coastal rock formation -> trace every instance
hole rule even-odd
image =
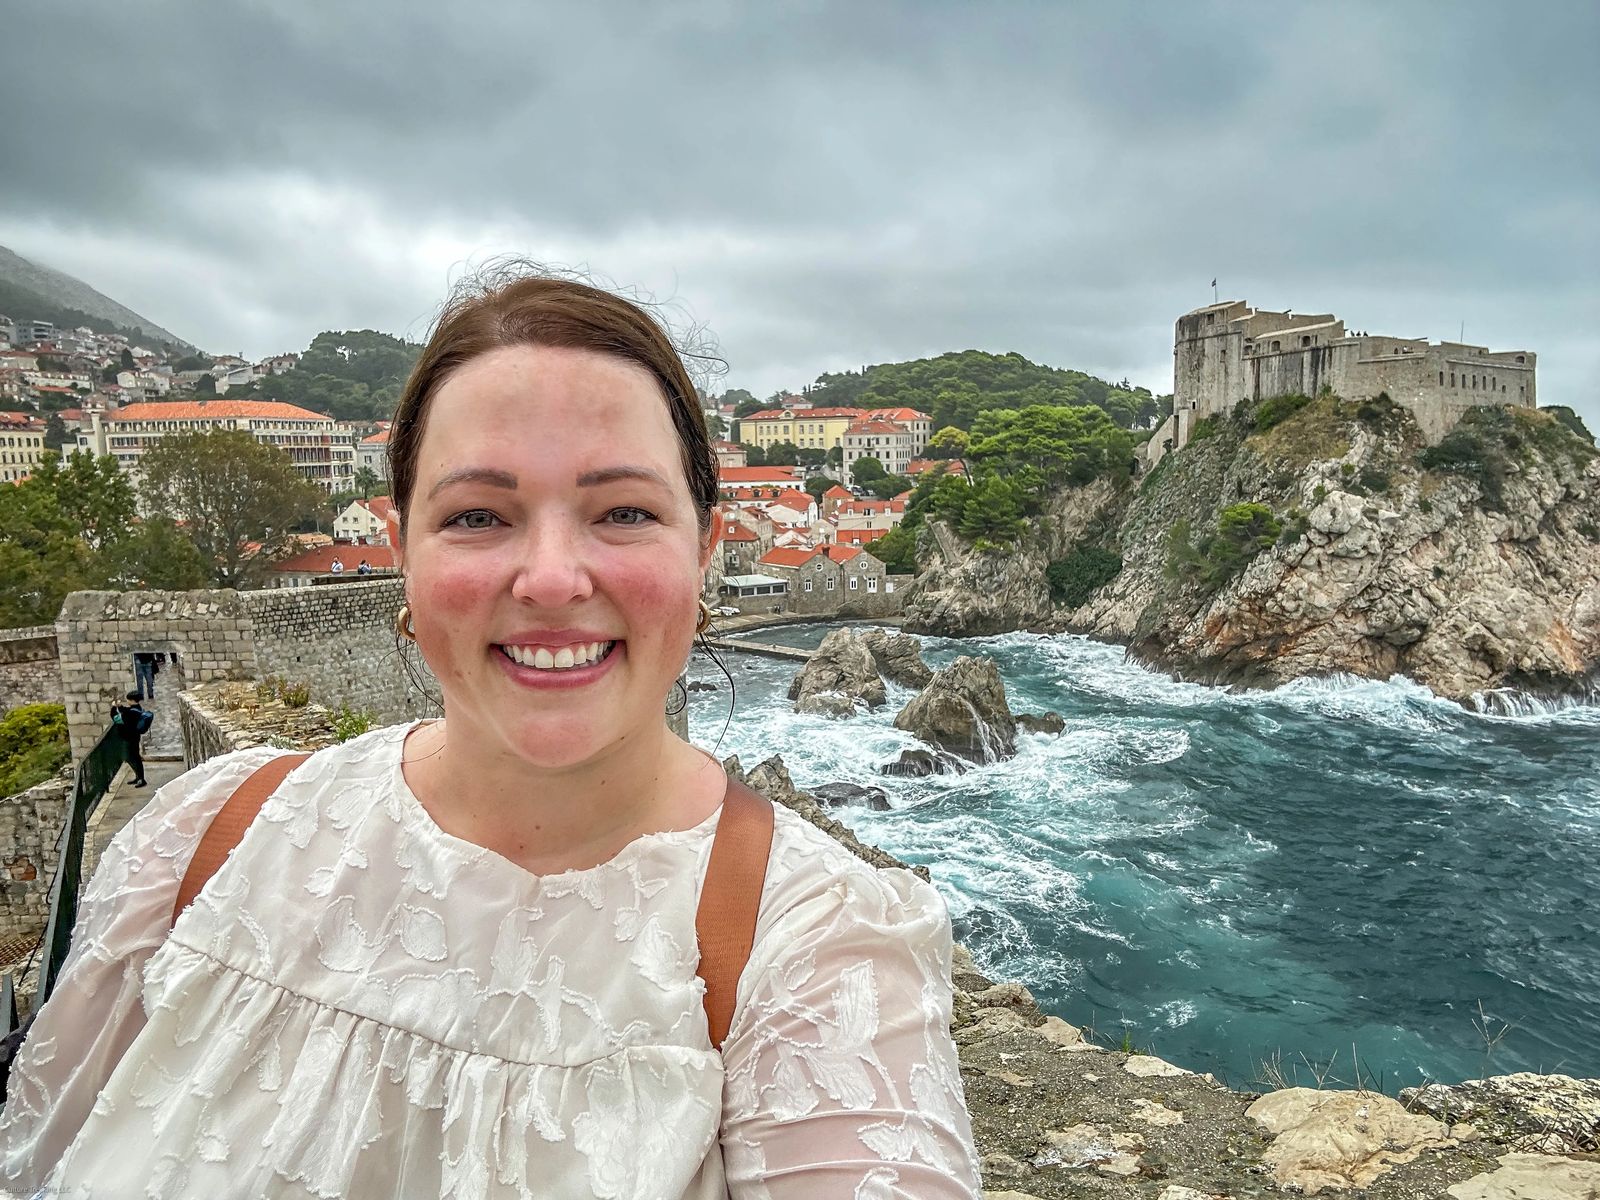
[[[873,655],[858,631],[841,627],[830,632],[791,682],[788,697],[796,702],[794,711],[833,716],[850,716],[855,710],[855,701],[859,699],[869,707],[878,707],[886,702],[886,691]]]
[[[1411,1109],[1445,1120],[1468,1121],[1484,1133],[1518,1148],[1551,1152],[1600,1152],[1600,1081],[1525,1072],[1483,1080],[1471,1080],[1455,1085],[1434,1084],[1400,1091],[1400,1099]]]
[[[1119,489],[1105,479],[1054,496],[1022,545],[1006,550],[972,551],[944,522],[928,521],[918,550],[922,566],[905,599],[903,627],[907,632],[957,637],[987,636],[1027,628],[1051,628],[1059,617],[1045,576],[1048,563],[1068,550],[1085,527],[1115,516],[1121,502]]]
[[[1428,1117],[1411,1114],[1397,1101],[1381,1093],[1330,1091],[1295,1086],[1273,1092],[1252,1103],[1245,1113],[1275,1136],[1263,1159],[1279,1184],[1312,1195],[1325,1188],[1344,1189],[1367,1186],[1397,1164],[1413,1161],[1424,1151],[1459,1146],[1452,1129]],[[1476,1131],[1464,1126],[1459,1133],[1475,1138]]]
[[[926,687],[895,717],[895,727],[911,732],[933,746],[978,763],[994,762],[1014,756],[1016,725],[1010,711],[1003,682],[993,660],[983,657],[961,656],[946,669],[935,674]]]
[[[1542,696],[1600,696],[1600,454],[1545,410],[1472,409],[1444,445],[1428,448],[1408,411],[1381,400],[1354,403],[1325,394],[1285,420],[1257,429],[1248,404],[1121,491],[1077,488],[1078,502],[1055,501],[1014,554],[969,551],[943,526],[928,536],[928,568],[910,592],[906,628],[955,636],[1029,629],[1078,632],[1127,645],[1132,656],[1188,680],[1268,687],[1297,677],[1346,673],[1382,679],[1401,673],[1454,700],[1494,707],[1501,689]],[[1047,565],[1081,544],[1112,548],[1122,569],[1075,610],[1049,604]],[[1224,513],[1239,521],[1248,505],[1261,505],[1261,517],[1246,539],[1221,534]]]
[[[922,777],[938,774],[963,774],[969,769],[964,761],[956,756],[943,751],[915,748],[902,751],[898,759],[879,768],[880,773],[891,776]]]
[[[932,678],[933,672],[922,659],[920,639],[905,633],[890,634],[875,628],[866,631],[862,639],[882,676],[889,681],[906,687],[921,688]]]
[[[1051,734],[1059,734],[1065,729],[1065,719],[1051,710],[1043,714],[1033,714],[1017,713],[1014,718],[1018,727],[1029,732]]]
[[[835,782],[816,786],[811,794],[818,802],[830,807],[857,807],[875,811],[888,811],[890,807],[887,795],[882,788],[842,782]]]

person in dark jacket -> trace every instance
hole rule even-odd
[[[112,706],[112,723],[124,742],[128,764],[135,774],[134,787],[147,787],[143,762],[140,752],[140,740],[142,736],[145,711],[142,707],[140,690],[127,692],[125,699],[130,703]]]

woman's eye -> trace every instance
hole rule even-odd
[[[608,517],[612,524],[624,526],[637,526],[655,520],[654,515],[645,510],[629,506],[616,508],[609,511]]]
[[[487,510],[471,510],[458,514],[447,521],[446,525],[460,528],[478,530],[491,528],[495,524],[499,523],[499,518]]]

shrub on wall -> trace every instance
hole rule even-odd
[[[11,709],[0,720],[0,796],[9,796],[25,790],[55,774],[71,758],[64,705],[58,704],[34,704]]]
[[[1074,609],[1085,603],[1095,591],[1106,584],[1121,571],[1123,563],[1119,555],[1099,547],[1079,545],[1065,558],[1053,561],[1048,565],[1046,573],[1053,601]]]
[[[1255,432],[1265,432],[1293,416],[1312,401],[1310,397],[1300,394],[1290,394],[1262,400],[1254,409],[1252,425]]]

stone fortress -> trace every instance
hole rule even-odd
[[[1492,352],[1483,346],[1373,335],[1365,331],[1352,332],[1333,314],[1300,314],[1253,309],[1244,301],[1225,301],[1195,310],[1177,319],[1174,340],[1174,412],[1145,445],[1143,468],[1153,468],[1166,454],[1186,446],[1197,420],[1230,412],[1239,402],[1296,394],[1314,397],[1327,387],[1345,399],[1367,399],[1383,393],[1412,412],[1429,444],[1437,444],[1471,406],[1536,407],[1535,354],[1523,350]]]

